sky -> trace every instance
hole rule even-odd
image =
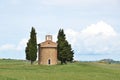
[[[49,34],[54,36],[53,37],[53,41],[57,41],[57,34],[60,28],[64,29],[65,35],[66,33],[66,38],[72,46],[73,49],[75,54],[74,55],[74,60],[87,61],[91,61],[105,59],[110,59],[119,60],[120,62],[120,0],[0,0],[0,58],[21,59],[25,60],[25,47],[30,35],[31,27],[35,27],[37,34],[37,43],[41,43],[41,42],[45,41],[45,35]]]

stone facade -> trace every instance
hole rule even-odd
[[[57,64],[57,43],[53,42],[52,40],[52,36],[51,35],[47,35],[46,37],[46,41],[39,44],[38,46],[39,50],[38,55],[38,64],[47,65],[53,65]]]

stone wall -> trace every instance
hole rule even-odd
[[[45,48],[46,47],[40,49],[39,58],[39,64],[46,65],[53,65],[57,64],[57,52],[56,48],[52,48],[54,47],[50,48],[50,47]]]

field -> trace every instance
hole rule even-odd
[[[120,64],[112,64],[96,63],[79,62],[73,63],[69,63],[66,65],[59,65],[49,66],[37,65],[37,63],[33,64],[35,65],[30,65],[29,62],[25,61],[17,60],[0,60],[0,80],[120,80]]]

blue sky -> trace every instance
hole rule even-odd
[[[29,39],[30,31],[32,26],[35,27],[37,34],[37,39],[38,43],[43,42],[44,40],[45,35],[49,34],[53,35],[54,39],[55,42],[56,40],[56,36],[59,29],[62,28],[64,29],[66,34],[67,40],[71,43],[73,48],[75,52],[74,59],[77,60],[98,60],[106,58],[108,58],[116,60],[120,60],[120,22],[119,24],[120,18],[120,1],[118,0],[1,0],[0,3],[0,58],[26,59],[25,58],[25,54],[24,50],[26,45],[26,41]]]

